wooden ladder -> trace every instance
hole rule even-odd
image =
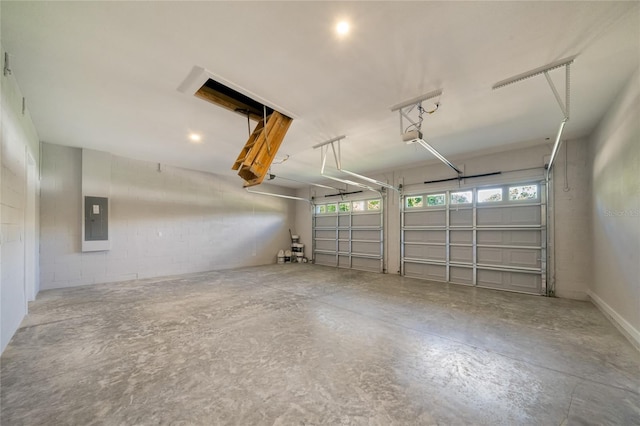
[[[259,184],[263,181],[291,123],[292,119],[276,111],[267,117],[266,128],[265,127],[264,119],[261,119],[247,141],[233,165],[231,170],[238,170],[238,174],[245,182],[244,187],[254,186]]]

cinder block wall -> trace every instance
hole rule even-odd
[[[593,278],[589,297],[614,321],[640,350],[640,120],[640,70],[636,70],[590,138],[589,165],[592,178],[591,219],[591,231],[593,235]]]
[[[288,230],[294,222],[295,208],[291,200],[250,194],[243,190],[241,180],[236,177],[226,177],[162,165],[158,172],[158,164],[115,156],[111,156],[111,211],[109,228],[112,250],[81,253],[81,206],[82,150],[45,143],[42,150],[41,237],[41,288],[46,289],[237,267],[275,263],[277,250],[291,245]],[[277,188],[282,193],[288,190]]]
[[[588,300],[588,290],[592,277],[592,263],[590,221],[590,201],[588,155],[588,140],[584,139],[564,141],[556,158],[553,172],[555,235],[555,261],[556,295],[560,297],[583,300]]]
[[[0,113],[1,142],[0,157],[0,290],[0,352],[5,348],[18,327],[27,310],[27,300],[33,297],[38,289],[38,282],[26,283],[27,275],[33,276],[33,270],[27,271],[34,263],[33,256],[38,256],[34,249],[29,260],[25,255],[25,247],[28,229],[35,231],[35,238],[37,242],[38,217],[27,217],[27,197],[35,197],[37,190],[37,181],[31,189],[27,187],[28,158],[32,158],[32,167],[37,170],[39,139],[28,110],[22,110],[22,95],[13,75],[0,73],[0,100],[1,104]],[[0,55],[4,55],[4,51],[0,48]]]

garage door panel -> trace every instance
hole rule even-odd
[[[317,216],[316,219],[316,227],[335,227],[336,223],[336,217],[334,216]]]
[[[541,210],[539,206],[523,206],[519,207],[499,208],[480,208],[477,212],[477,224],[480,226],[488,226],[492,225],[497,226],[504,225],[508,226],[517,225],[539,225],[541,222]]]
[[[472,226],[473,222],[473,211],[470,209],[465,209],[463,210],[451,210],[450,215],[450,226]]]
[[[494,265],[502,263],[503,259],[503,253],[500,249],[488,248],[478,248],[477,253],[477,262],[483,264],[492,264]]]
[[[455,244],[471,244],[473,241],[473,231],[454,230],[450,232],[450,243]]]
[[[405,212],[404,226],[446,226],[446,211],[417,211],[415,212]]]
[[[335,255],[331,255],[322,253],[316,253],[315,256],[315,263],[321,265],[331,266],[335,266],[336,264],[336,260]]]
[[[338,256],[338,267],[345,268],[350,268],[351,266],[349,256]]]
[[[446,243],[446,231],[434,230],[404,230],[404,242],[416,242],[439,243]]]
[[[353,255],[352,260],[352,269],[377,272],[381,269],[381,259],[361,258]]]
[[[371,242],[353,241],[351,245],[351,249],[352,253],[366,254],[375,255],[380,255],[380,247],[381,247],[379,242]]]
[[[406,245],[405,250],[404,256],[407,258],[419,259],[424,260],[433,260],[442,261],[446,260],[446,247],[444,246],[411,245]]]
[[[518,289],[524,292],[537,292],[541,285],[541,276],[537,274],[526,274],[510,272],[510,289]]]
[[[324,238],[329,238],[334,239],[336,234],[335,230],[316,230],[315,233],[315,237],[323,239]]]
[[[539,225],[541,222],[541,211],[540,206],[521,206],[523,207],[511,208],[505,210],[510,210],[510,214],[507,220],[508,223],[514,225]]]
[[[540,287],[540,282],[541,278],[539,274],[532,274],[513,272],[486,270],[479,269],[477,272],[477,280],[478,286],[489,288],[508,290],[518,291],[530,293],[536,293]]]
[[[452,262],[456,262],[473,263],[473,247],[463,247],[451,246],[450,249],[450,259]]]
[[[338,233],[338,238],[341,240],[348,240],[349,238],[350,233],[349,230],[339,230]],[[335,236],[335,233],[334,234]]]
[[[338,223],[339,227],[348,227],[350,224],[350,220],[349,216],[339,216],[338,219]]]
[[[349,241],[339,241],[338,244],[338,248],[340,252],[348,252],[349,250]]]
[[[352,239],[357,240],[364,240],[379,241],[380,239],[380,231],[376,230],[352,230]]]
[[[541,254],[540,250],[533,250],[513,249],[510,254],[510,265],[518,267],[541,268]]]
[[[477,230],[477,242],[481,245],[509,245],[526,246],[541,247],[541,232],[538,230],[505,230],[501,231],[495,230]]]
[[[352,226],[356,227],[359,226],[374,226],[379,227],[381,224],[381,219],[380,214],[368,214],[364,215],[352,215]]]
[[[452,282],[473,285],[473,268],[453,267],[453,265],[450,269],[450,281]]]
[[[536,230],[515,230],[505,232],[507,238],[509,242],[505,244],[508,244],[526,246],[533,246],[540,247],[542,244],[542,235],[540,231]]]
[[[446,281],[446,267],[442,265],[434,265],[413,263],[407,262],[405,265],[405,275],[409,277],[442,281]]]
[[[540,250],[530,249],[491,248],[478,247],[477,252],[477,264],[511,266],[516,267],[539,268],[541,267],[540,256]]]
[[[318,250],[331,251],[335,251],[336,247],[336,243],[335,240],[316,240],[316,249]]]

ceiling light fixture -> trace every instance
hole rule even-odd
[[[340,21],[336,26],[336,31],[339,36],[344,36],[348,34],[350,30],[350,26],[349,22],[345,21]]]
[[[194,143],[200,143],[202,140],[202,138],[200,134],[194,133],[190,133],[189,136],[189,140]]]

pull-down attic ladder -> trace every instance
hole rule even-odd
[[[265,117],[261,119],[243,147],[232,167],[233,170],[238,170],[238,174],[245,182],[245,187],[254,186],[260,184],[268,174],[269,168],[279,148],[292,121],[292,119],[274,110],[270,115],[266,117],[266,127],[265,124]]]

